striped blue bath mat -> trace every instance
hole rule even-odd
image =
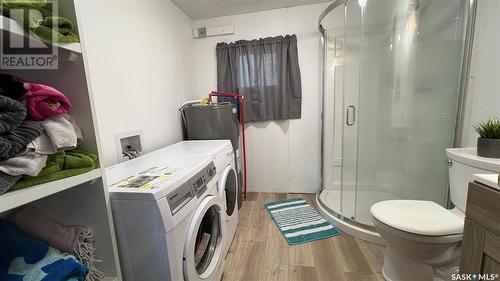
[[[293,245],[307,243],[313,241],[327,238],[338,235],[341,233],[338,229],[333,226],[320,215],[317,210],[313,208],[302,198],[291,198],[264,204],[280,231],[287,241],[289,245]]]

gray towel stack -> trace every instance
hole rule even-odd
[[[34,121],[25,120],[27,112],[25,106],[19,102],[8,97],[0,95],[0,160],[7,159],[16,156],[16,155],[25,151],[27,147],[27,145],[42,133],[43,129],[39,123]]]
[[[13,130],[7,133],[0,136],[0,160],[4,160],[15,156],[20,153],[24,152],[29,144],[42,133],[43,129],[39,123],[40,122],[26,120]]]
[[[19,102],[15,100],[0,94],[0,160],[8,159],[24,152],[29,144],[42,133],[43,129],[39,123],[34,121],[25,120],[27,114],[25,106]],[[19,176],[12,176],[4,173],[0,173],[0,195],[9,190],[20,178]]]
[[[25,106],[19,102],[6,96],[0,95],[0,134],[3,134],[13,130],[19,126],[25,119],[27,114],[27,111]]]

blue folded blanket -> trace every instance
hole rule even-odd
[[[76,280],[83,281],[87,273],[87,269],[76,260],[74,256],[63,253],[26,234],[18,229],[15,225],[0,219],[0,280],[11,281],[24,281],[22,280],[43,281]]]

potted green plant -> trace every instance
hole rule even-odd
[[[475,131],[480,135],[477,142],[477,155],[479,156],[493,158],[500,158],[500,119],[494,118],[481,122],[474,126]]]

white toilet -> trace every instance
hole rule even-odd
[[[449,160],[450,196],[455,208],[449,210],[431,201],[405,200],[392,200],[379,202],[370,207],[375,227],[386,242],[386,251],[382,275],[388,281],[432,281],[451,280],[451,273],[457,273],[460,260],[461,244],[465,213],[468,185],[472,179],[472,175],[480,173],[487,174],[500,172],[500,159],[477,157],[475,148],[462,148],[458,149],[447,149],[446,153]]]

